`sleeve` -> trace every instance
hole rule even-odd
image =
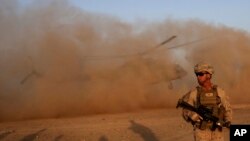
[[[200,122],[201,118],[202,119],[200,115],[195,112],[192,111],[187,109],[183,108],[182,113],[182,117],[183,117],[185,121],[194,123],[196,122]],[[186,102],[195,107],[196,103],[197,90],[192,90],[186,94],[182,97],[182,100]]]
[[[218,95],[220,96],[221,100],[221,104],[225,109],[224,118],[225,122],[230,121],[231,123],[232,119],[232,110],[231,105],[229,101],[229,97],[230,96],[226,95],[224,90],[220,88],[218,88]]]

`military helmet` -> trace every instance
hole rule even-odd
[[[194,66],[194,71],[195,73],[204,72],[208,72],[209,74],[213,74],[214,73],[214,69],[213,68],[210,64],[202,62],[203,63],[199,63]]]

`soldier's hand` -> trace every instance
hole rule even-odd
[[[199,114],[195,113],[194,114],[193,113],[191,117],[190,115],[190,119],[194,122],[201,122],[202,118],[203,119]]]
[[[231,124],[231,123],[232,122],[228,121],[224,123],[224,127],[230,128]]]

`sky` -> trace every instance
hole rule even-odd
[[[76,6],[81,8],[86,11],[91,12],[105,14],[116,17],[123,21],[130,22],[134,22],[138,20],[143,20],[156,22],[165,20],[169,18],[180,20],[198,19],[204,22],[219,25],[223,25],[250,32],[250,16],[247,15],[250,13],[250,1],[246,0],[236,1],[238,0],[174,0],[125,0],[121,1],[115,0],[107,0],[103,1],[97,0],[70,0],[70,2]]]

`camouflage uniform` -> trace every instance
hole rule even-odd
[[[224,90],[217,86],[215,84],[210,92],[204,92],[201,86],[198,86],[183,96],[182,99],[186,102],[195,107],[197,107],[200,105],[208,104],[215,106],[218,112],[219,110],[217,109],[224,109],[220,111],[222,116],[221,115],[221,120],[222,120],[226,123],[231,123],[232,119],[232,110],[230,105],[228,96],[226,95]],[[212,122],[203,122],[202,117],[196,113],[192,111],[185,109],[183,109],[183,111],[182,115],[185,120],[192,123],[192,124],[194,128],[194,137],[195,141],[224,141],[224,135],[223,130],[222,128],[218,128],[212,129]],[[205,71],[211,74],[215,73],[214,72],[213,69],[210,65],[206,64],[202,63],[204,64],[197,64],[194,69],[195,73],[202,72],[200,71]],[[210,97],[206,97],[206,95],[210,95]]]

